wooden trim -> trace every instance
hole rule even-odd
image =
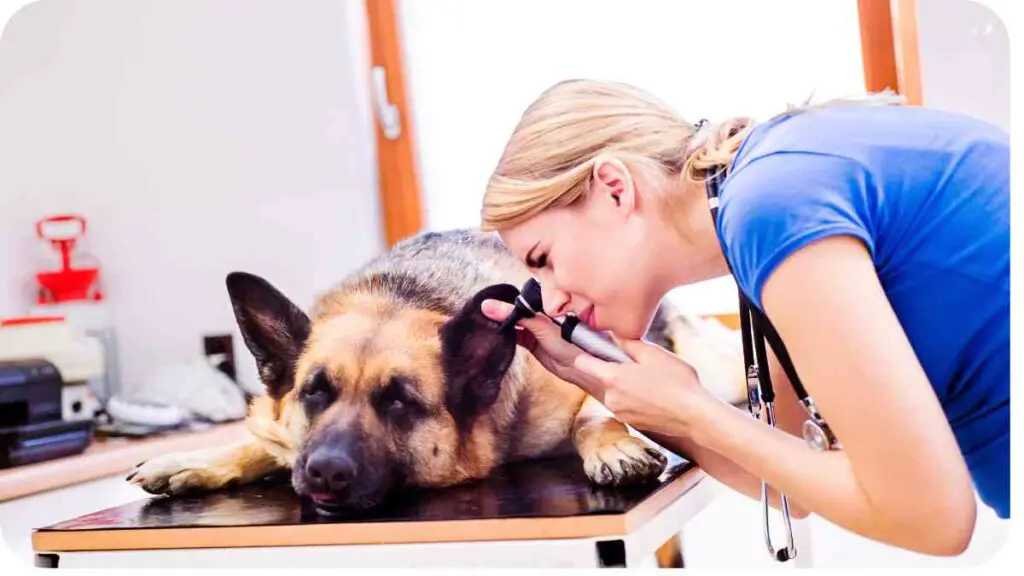
[[[115,475],[126,474],[138,463],[158,455],[174,452],[185,451],[229,443],[245,437],[247,432],[242,422],[234,422],[215,426],[208,430],[193,432],[169,432],[163,435],[146,438],[113,437],[109,438],[97,438],[82,454],[6,469],[0,471],[0,503],[9,500]]]
[[[865,82],[867,92],[877,92],[889,89],[903,96],[909,105],[922,105],[923,101],[917,25],[916,0],[858,0],[858,10],[860,22],[860,33]]]
[[[32,535],[33,549],[38,553],[54,553],[78,551],[140,550],[261,547],[456,542],[469,542],[493,540],[524,540],[611,537],[620,537],[635,530],[655,517],[671,504],[698,486],[707,474],[695,467],[684,473],[625,514],[586,516],[409,522],[334,523],[272,526],[247,526],[65,530],[38,529]]]
[[[400,26],[395,0],[365,0],[365,5],[370,43],[372,113],[374,117],[383,226],[388,248],[403,239],[420,231],[423,223],[421,192],[415,154],[414,134],[408,102]],[[401,124],[401,133],[394,141],[386,137],[378,115],[372,72],[378,65],[386,71],[387,96],[390,103],[397,107]]]
[[[862,55],[866,90],[870,92],[879,92],[888,89],[899,92],[899,80],[896,66],[890,0],[858,0],[858,7]]]
[[[734,330],[741,330],[740,318],[738,313],[722,313],[720,314],[712,314],[707,316],[708,319],[716,320],[728,328]]]
[[[892,17],[894,29],[894,50],[896,66],[899,78],[900,92],[906,98],[909,105],[923,105],[923,91],[920,58],[917,9],[916,0],[893,0],[892,7],[894,11]]]

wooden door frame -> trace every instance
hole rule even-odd
[[[387,247],[422,230],[425,221],[424,212],[425,201],[422,196],[406,73],[397,0],[364,0],[370,41],[371,67],[381,67],[386,77],[387,101],[394,106],[399,118],[400,132],[397,137],[388,138],[373,100],[382,221]],[[918,39],[916,0],[858,0],[861,44],[866,91],[873,92],[889,89],[904,96],[910,105],[921,105],[923,100]]]
[[[420,231],[424,225],[423,204],[412,118],[409,102],[403,47],[397,0],[364,0],[367,19],[370,50],[370,80],[376,140],[382,223],[387,248]],[[379,112],[381,94],[376,93],[380,86],[373,75],[382,72],[386,82],[387,102],[398,115],[399,134],[388,136]]]
[[[923,105],[923,96],[919,48],[916,0],[858,0],[862,53],[866,91],[875,92],[889,89],[903,96],[909,105]]]

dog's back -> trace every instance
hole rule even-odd
[[[314,319],[333,313],[338,302],[354,292],[370,292],[392,296],[413,306],[436,310],[451,314],[476,293],[488,285],[507,283],[519,286],[529,278],[527,271],[514,258],[495,235],[468,229],[422,233],[399,242],[393,248],[371,260],[348,276],[318,301],[311,315]]]

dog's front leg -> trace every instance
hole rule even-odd
[[[128,481],[153,494],[182,494],[188,492],[210,492],[229,485],[244,484],[256,481],[271,473],[279,471],[285,468],[279,460],[269,454],[255,438],[224,446],[163,455],[143,462],[127,477]]]
[[[651,481],[663,472],[667,464],[666,457],[639,437],[631,435],[626,425],[616,419],[608,409],[591,396],[587,396],[576,415],[573,426],[573,441],[582,460],[585,472],[592,481],[601,485],[623,485]]]

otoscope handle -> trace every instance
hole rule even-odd
[[[590,354],[606,361],[620,363],[630,363],[634,362],[630,356],[613,342],[605,337],[594,332],[582,325],[576,316],[568,316],[561,325],[561,335],[563,339],[574,344]]]

